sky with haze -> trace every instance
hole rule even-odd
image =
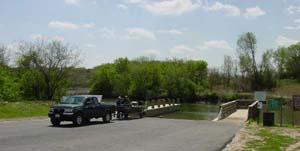
[[[228,55],[236,57],[236,42],[239,36],[244,32],[254,32],[258,41],[257,58],[267,49],[275,49],[279,46],[286,46],[296,43],[300,40],[300,0],[220,0],[216,1],[212,0],[0,0],[0,44],[8,45],[12,50],[18,41],[34,41],[41,38],[52,40],[59,40],[81,50],[83,61],[81,66],[91,68],[100,64],[112,62],[117,58],[122,57],[127,57],[133,59],[142,56],[147,56],[161,60],[168,58],[199,59],[207,60],[209,67],[217,67],[222,65],[224,55]]]

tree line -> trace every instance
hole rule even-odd
[[[146,57],[130,60],[126,58],[118,58],[114,63],[101,65],[95,68],[92,75],[92,84],[91,93],[98,94],[104,94],[104,96],[113,97],[120,95],[128,95],[134,98],[143,99],[148,99],[165,97],[176,98],[193,99],[201,96],[205,91],[207,83],[207,62],[200,60],[195,61],[191,60],[170,60],[162,61],[152,60]]]
[[[77,49],[60,41],[49,41],[41,40],[33,42],[20,42],[14,58],[10,61],[9,48],[4,45],[0,45],[0,100],[18,100],[22,99],[31,100],[50,100],[57,99],[66,94],[66,91],[71,88],[89,88],[91,94],[101,94],[107,97],[115,97],[121,95],[127,95],[133,98],[142,99],[160,98],[164,97],[177,98],[188,100],[199,100],[216,99],[218,90],[229,90],[233,92],[250,92],[256,90],[271,90],[277,86],[278,82],[283,79],[291,79],[300,82],[300,43],[285,47],[280,47],[274,50],[270,49],[263,52],[262,56],[257,56],[258,43],[254,33],[248,32],[242,34],[238,37],[236,55],[232,57],[228,55],[224,56],[224,64],[218,68],[208,68],[207,62],[202,60],[184,60],[180,59],[158,60],[145,57],[130,60],[127,58],[118,58],[114,62],[100,65],[92,69],[78,68],[81,60]],[[12,61],[14,65],[9,65]]]
[[[248,32],[242,34],[237,41],[237,49],[236,56],[224,56],[224,62],[221,68],[217,68],[209,69],[208,74],[209,88],[212,89],[218,87],[231,89],[236,92],[248,92],[258,90],[271,90],[276,87],[279,81],[285,79],[292,79],[299,83],[300,79],[300,43],[294,44],[286,47],[282,46],[274,50],[273,49],[269,49],[263,52],[262,56],[257,56],[257,46],[258,44],[254,33]],[[257,58],[260,58],[260,62],[257,61]]]

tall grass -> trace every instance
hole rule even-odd
[[[0,119],[6,119],[19,118],[30,117],[43,116],[47,116],[47,114],[51,105],[51,103],[49,102],[37,102],[26,101],[22,102],[14,102],[0,103]]]

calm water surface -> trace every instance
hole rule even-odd
[[[163,118],[181,119],[200,120],[212,120],[217,117],[219,109],[219,106],[217,105],[205,104],[197,104],[183,103],[182,105],[181,103],[180,111],[168,114],[162,115]],[[106,104],[114,104],[116,99],[103,99],[102,101]]]

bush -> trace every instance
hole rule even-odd
[[[20,94],[20,89],[18,81],[17,83],[17,78],[12,75],[11,74],[6,68],[2,67],[0,67],[0,101],[6,101],[17,100],[19,98]]]
[[[201,102],[202,101],[211,103],[216,104],[217,104],[219,100],[219,95],[218,97],[217,93],[210,91],[205,91],[199,96]]]
[[[238,99],[251,99],[255,98],[253,96],[253,94],[247,93],[226,93],[220,96],[222,102],[227,102],[232,101]]]

